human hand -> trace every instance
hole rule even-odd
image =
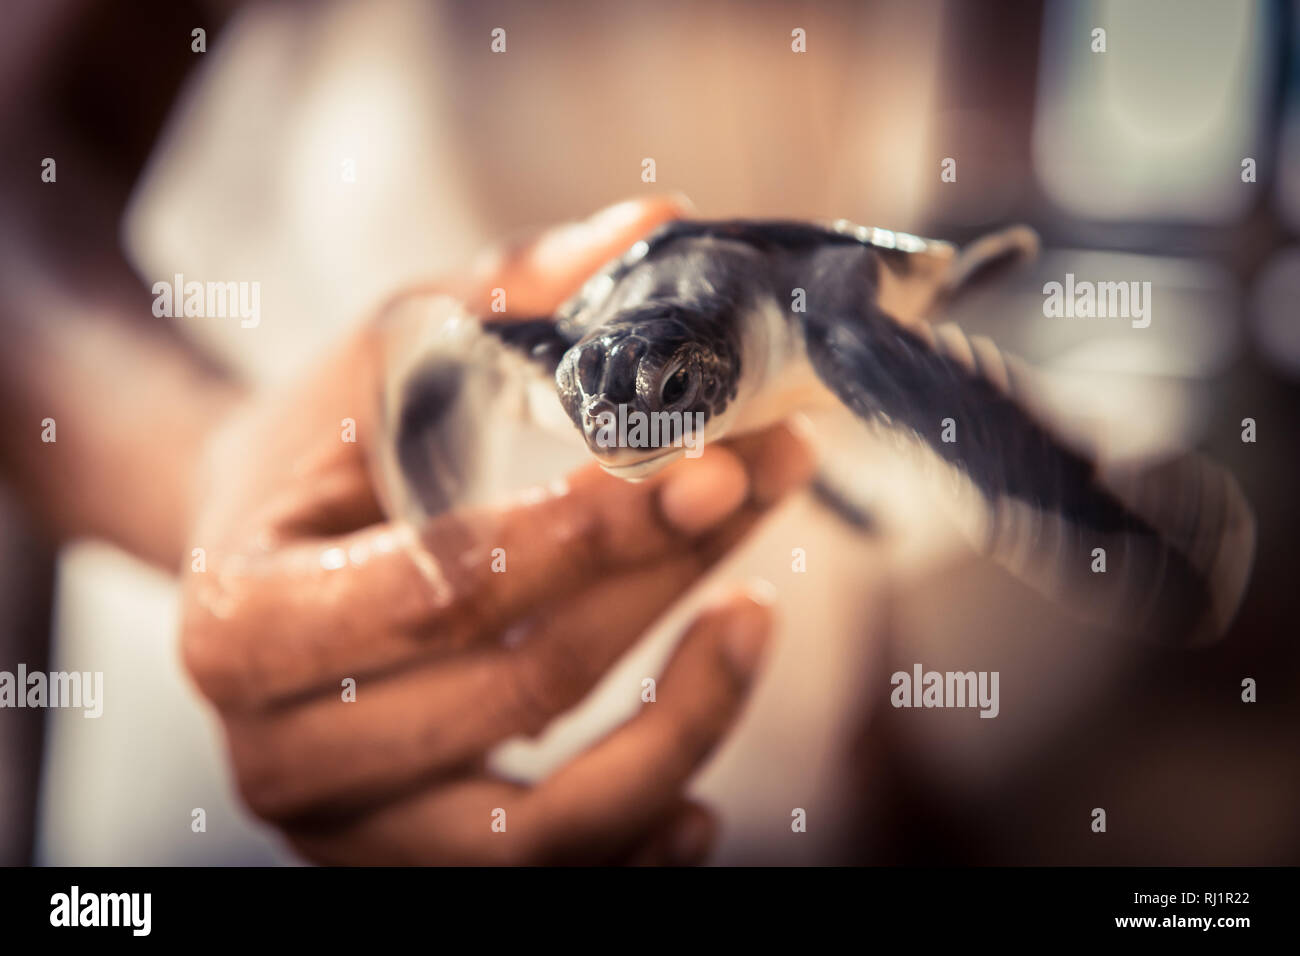
[[[418,531],[383,521],[361,445],[340,441],[339,422],[349,416],[366,437],[380,349],[372,323],[314,373],[287,391],[253,399],[214,440],[204,469],[210,480],[192,542],[205,550],[207,568],[184,581],[182,647],[186,666],[223,721],[238,787],[254,813],[277,824],[307,858],[334,863],[699,862],[709,847],[712,817],[682,795],[688,779],[735,719],[760,662],[771,627],[769,611],[752,597],[739,593],[696,619],[669,664],[653,706],[548,778],[531,787],[499,779],[484,769],[485,751],[509,736],[536,733],[582,698],[605,670],[775,503],[810,476],[805,448],[783,427],[744,437],[635,485],[609,476],[593,464],[572,474],[561,491],[495,511],[442,516]],[[525,314],[551,311],[600,265],[679,209],[663,201],[622,205],[479,265],[476,280],[455,290],[474,307],[491,287],[507,285],[515,308]],[[415,560],[439,556],[451,526],[490,527],[509,555],[509,574],[463,568],[449,594],[433,590]],[[342,701],[345,678],[356,681],[355,703]],[[505,833],[492,829],[496,810],[505,810]]]

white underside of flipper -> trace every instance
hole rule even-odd
[[[543,374],[537,365],[484,331],[480,321],[468,315],[460,302],[447,296],[429,296],[405,302],[387,319],[388,365],[382,403],[385,440],[377,443],[378,467],[383,479],[383,503],[390,514],[417,524],[429,517],[399,467],[393,430],[400,417],[405,385],[431,360],[443,358],[461,364],[465,376],[439,430],[446,446],[432,456],[433,473],[444,487],[452,507],[489,507],[553,484],[565,474],[564,464],[574,468],[588,459],[583,443],[559,403],[553,379]]]

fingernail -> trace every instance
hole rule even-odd
[[[713,826],[711,820],[701,813],[690,813],[677,827],[671,838],[669,852],[672,865],[683,866],[695,865],[703,861],[710,849],[713,837]]]
[[[817,438],[816,428],[806,413],[802,412],[797,412],[785,420],[784,424],[799,441],[810,448],[815,447]]]
[[[746,583],[745,592],[748,597],[757,604],[764,607],[771,607],[775,604],[777,593],[775,586],[769,581],[763,578],[754,576]]]
[[[698,211],[697,206],[685,192],[676,191],[670,194],[669,199],[685,213],[694,213]]]
[[[770,631],[771,613],[767,605],[760,603],[746,594],[732,601],[726,612],[727,617],[723,639],[723,646],[729,664],[735,676],[743,682],[751,680],[759,667]]]
[[[599,210],[587,219],[583,225],[593,230],[605,234],[613,233],[633,224],[644,214],[645,207],[640,200],[625,200]]]

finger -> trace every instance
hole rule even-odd
[[[373,414],[380,385],[380,342],[376,329],[364,328],[351,335],[306,376],[270,390],[249,406],[234,413],[215,435],[205,453],[207,460],[197,471],[204,482],[197,495],[204,502],[196,542],[211,551],[220,543],[242,545],[262,539],[347,532],[383,519],[363,449],[375,439]],[[249,449],[261,449],[261,453],[249,463]],[[233,461],[246,467],[231,467]]]
[[[283,829],[290,846],[307,860],[324,865],[529,865],[537,862],[523,841],[514,837],[514,814],[527,798],[527,788],[489,778],[469,778],[436,785],[342,821],[314,825],[292,824]],[[571,865],[695,866],[704,863],[712,849],[719,828],[714,814],[701,804],[684,801],[635,841],[590,847],[590,854],[551,861]]]
[[[379,526],[325,541],[298,542],[259,559],[222,560],[199,582],[185,632],[186,661],[207,696],[230,709],[319,688],[344,676],[358,676],[494,640],[513,622],[547,604],[555,604],[619,572],[681,556],[708,559],[745,532],[746,522],[725,526],[728,517],[741,512],[754,518],[807,479],[812,467],[806,448],[784,427],[737,443],[742,458],[723,447],[710,447],[700,459],[676,464],[651,481],[632,485],[589,467],[577,473],[564,493],[470,519],[481,529],[471,535],[489,546],[465,565],[461,555],[445,553],[439,529],[426,534],[423,548],[400,526]],[[491,549],[503,548],[505,573],[496,573]]]
[[[656,498],[663,492],[694,531],[706,530],[710,520],[721,520],[747,492],[747,478],[730,453],[719,449],[696,462],[701,468],[668,470],[657,481],[633,485],[608,476],[592,465],[578,473],[564,493],[502,511],[441,517],[418,541],[404,525],[376,526],[336,538],[290,542],[269,556],[212,556],[210,573],[195,581],[195,617],[186,623],[186,657],[206,694],[219,703],[248,705],[321,687],[324,682],[396,665],[417,657],[443,654],[496,636],[496,631],[540,601],[570,594],[607,573],[684,549],[686,542],[661,520]],[[504,549],[507,573],[494,573],[491,555],[465,552],[466,540]],[[205,629],[204,612],[220,626]]]
[[[343,703],[337,690],[269,711],[226,715],[231,757],[246,802],[262,817],[283,820],[328,807],[335,812],[371,804],[445,768],[465,766],[505,738],[538,732],[585,697],[600,677],[674,601],[702,576],[719,553],[706,549],[616,576],[556,606],[538,610],[535,621],[525,621],[520,630],[536,625],[520,646],[462,655],[440,663],[401,669],[382,678],[357,681],[355,702]],[[736,519],[753,524],[756,514]]]
[[[714,535],[730,517],[750,508],[759,514],[808,481],[814,467],[809,451],[788,427],[780,426],[706,449],[700,459],[679,461],[648,482],[632,483],[615,479],[593,466],[576,472],[564,493],[512,508],[478,525],[496,548],[501,548],[507,560],[507,573],[494,573],[489,561],[481,561],[458,573],[440,620],[454,631],[459,616],[478,633],[508,624],[543,602],[557,601],[616,571],[663,560],[693,549],[715,546]],[[455,568],[450,555],[435,555],[449,568]],[[731,530],[742,535],[748,527],[742,523]],[[429,548],[437,549],[436,535]]]
[[[678,814],[683,786],[735,720],[760,665],[771,629],[770,612],[762,602],[740,594],[698,618],[674,654],[652,707],[530,792],[504,782],[485,780],[449,781],[384,805],[320,832],[294,828],[294,846],[314,860],[338,863],[547,863],[608,860],[613,855],[630,852],[650,833]]]
[[[635,847],[622,862],[635,866],[695,866],[704,863],[712,850],[717,837],[718,823],[716,816],[704,806],[696,803],[685,802],[679,811],[672,815],[666,823],[656,828]]]
[[[517,853],[521,841],[511,839],[514,809],[523,803],[527,790],[522,786],[482,776],[441,782],[394,801],[342,820],[315,824],[290,823],[283,828],[290,845],[307,860],[327,865],[503,865],[528,862]]]
[[[519,834],[539,860],[562,859],[642,833],[675,804],[692,773],[701,765],[736,719],[760,666],[771,629],[770,609],[752,597],[740,595],[697,620],[670,662],[654,702],[646,704],[642,714],[538,786],[527,799]]]

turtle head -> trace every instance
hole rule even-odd
[[[593,328],[564,355],[556,370],[557,392],[567,414],[582,433],[590,451],[605,470],[624,478],[645,478],[681,455],[698,456],[708,425],[718,423],[736,395],[742,367],[738,343],[719,318],[675,304],[654,303],[628,310]]]

